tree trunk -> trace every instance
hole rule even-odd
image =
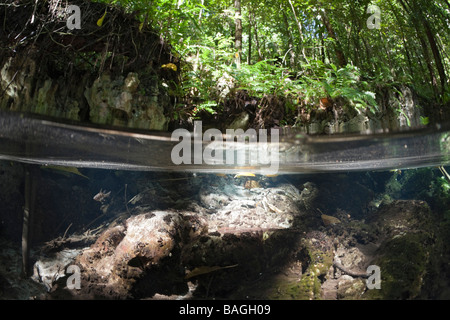
[[[199,64],[199,49],[197,49],[195,61],[193,66],[193,70],[196,71],[198,70]],[[199,13],[198,22],[199,25],[201,25],[201,21],[203,10],[202,8]],[[202,7],[204,4],[204,0],[201,0]]]
[[[242,45],[242,30],[241,9],[241,0],[235,0],[234,4],[235,6],[235,38],[236,60],[236,64],[239,69],[241,61]]]
[[[416,33],[421,45],[424,57],[430,76],[433,90],[436,96],[438,95],[437,80],[433,67],[426,42],[423,36],[423,31],[418,27],[421,23],[425,28],[424,23],[425,19],[418,9],[411,7],[407,1],[399,0],[399,2],[410,17],[416,31]],[[445,72],[444,75],[445,77]]]
[[[405,34],[404,26],[400,19],[400,17],[393,4],[391,3],[390,2],[390,7],[396,19],[399,23],[399,26],[402,38],[403,46],[407,60],[410,76],[413,77],[414,75],[414,71],[412,65],[412,60],[409,51]]]
[[[247,64],[250,65],[251,65],[252,46],[252,28],[251,19],[249,19],[248,32],[248,38],[249,36],[248,43],[248,47]]]
[[[443,93],[445,89],[445,85],[447,81],[445,70],[442,61],[440,53],[435,39],[430,26],[428,22],[425,17],[421,14],[421,19],[425,29],[425,33],[427,37],[430,44],[431,49],[436,65],[439,74],[441,87],[441,93]]]
[[[293,12],[296,23],[299,31],[300,43],[302,55],[306,62],[307,61],[308,61],[305,50],[304,43],[303,30],[302,25],[298,18],[294,7],[291,0],[289,0],[289,3],[291,7],[292,12]]]
[[[340,67],[344,67],[347,65],[347,61],[341,47],[341,45],[338,39],[337,38],[333,28],[329,20],[325,10],[321,13],[322,20],[326,28],[329,35],[334,41],[335,42],[334,47],[335,51],[338,61],[338,63]]]
[[[286,15],[285,10],[284,11],[282,6],[281,9],[283,15],[283,19],[285,27],[285,37],[286,37],[288,41],[289,55],[290,57],[289,62],[289,66],[292,68],[294,68],[295,64],[295,55],[293,41],[291,32],[290,32],[288,20]]]
[[[435,75],[431,61],[426,43],[421,34],[419,34],[419,30],[417,30],[418,35],[420,43],[421,43],[422,49],[427,67],[429,71],[430,76],[434,92],[437,93],[437,79]]]
[[[253,21],[254,25],[253,24],[255,40],[256,47],[258,54],[258,61],[259,61],[263,60],[263,56],[261,52],[261,48],[259,39],[258,34],[257,24],[256,20]]]
[[[320,45],[320,50],[321,60],[324,64],[326,59],[325,52],[325,45],[323,36],[322,32],[319,33]]]

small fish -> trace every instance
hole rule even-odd
[[[109,197],[111,193],[111,191],[110,190],[107,194],[105,189],[103,192],[101,188],[99,192],[93,198],[93,200],[98,201],[103,203],[105,200],[105,199]]]
[[[323,214],[321,216],[323,222],[325,226],[334,225],[342,222],[337,218],[332,216],[331,216]]]

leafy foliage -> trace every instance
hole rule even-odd
[[[97,0],[124,7],[138,14],[144,25],[150,25],[165,38],[185,61],[182,67],[183,83],[181,90],[189,102],[199,108],[213,112],[227,94],[238,88],[247,90],[252,95],[259,97],[266,95],[280,95],[312,103],[323,97],[348,99],[355,109],[368,109],[373,112],[377,111],[375,96],[376,88],[402,83],[412,86],[424,96],[445,103],[449,101],[450,34],[448,30],[450,22],[450,7],[447,0],[357,0],[271,0],[262,2],[253,0],[240,0],[241,14],[237,15],[234,0],[155,0],[151,1],[135,0]],[[381,29],[368,29],[367,22],[371,13],[367,11],[369,5],[377,5],[381,11]],[[235,46],[235,19],[242,21],[242,51]]]

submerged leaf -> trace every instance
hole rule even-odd
[[[205,274],[219,270],[236,267],[239,264],[234,264],[236,265],[224,266],[225,267],[217,266],[202,266],[194,268],[191,272],[188,273],[185,277],[186,280],[196,276]]]
[[[244,188],[246,189],[261,188],[261,187],[258,181],[253,180],[249,180],[245,182]]]
[[[239,173],[234,176],[234,178],[247,177],[253,177],[257,176],[253,173],[244,172],[240,173]]]
[[[74,174],[78,175],[87,179],[89,179],[89,178],[81,173],[78,169],[79,168],[74,167],[56,166],[51,165],[47,166],[41,166],[42,169],[46,169],[55,170],[55,172],[69,176],[70,174]]]

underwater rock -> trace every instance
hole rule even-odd
[[[432,256],[434,251],[433,247],[436,240],[432,228],[434,223],[434,216],[427,204],[423,201],[413,200],[398,200],[383,205],[367,219],[366,223],[342,221],[340,225],[343,229],[326,229],[330,234],[336,236],[336,247],[334,251],[333,266],[333,272],[328,274],[326,280],[322,285],[324,299],[413,299],[426,296],[427,284],[436,281],[436,277],[433,273]],[[369,289],[366,284],[367,272],[369,265],[379,266],[381,281],[381,289]]]
[[[191,199],[191,203],[184,202],[184,209],[174,210],[170,209],[145,211],[145,204],[152,200],[148,190],[131,202],[142,204],[133,208],[133,215],[122,222],[112,223],[106,230],[102,232],[93,245],[81,253],[74,262],[81,269],[81,289],[70,293],[84,297],[127,298],[150,297],[156,294],[188,294],[188,282],[195,282],[199,287],[199,292],[206,296],[226,294],[240,286],[243,273],[256,278],[267,266],[276,265],[290,254],[298,233],[288,230],[294,225],[295,219],[303,214],[299,209],[300,194],[296,188],[287,183],[265,188],[260,187],[245,189],[245,182],[234,179],[233,183],[222,177],[215,177],[215,182],[205,184],[199,192],[198,203]],[[186,279],[189,271],[214,269],[214,272],[202,272]],[[214,274],[214,283],[220,290],[209,288],[209,276]],[[171,203],[167,200],[165,206],[179,206],[178,198]],[[260,252],[264,252],[272,258],[267,261]],[[164,191],[160,190],[157,195],[164,198]]]
[[[345,219],[335,227],[325,229],[326,233],[318,231],[309,231],[301,242],[300,250],[296,257],[302,266],[301,271],[294,277],[278,277],[271,290],[267,291],[266,298],[275,299],[411,299],[427,296],[430,285],[439,281],[439,276],[433,263],[433,256],[437,252],[434,248],[435,238],[432,227],[435,222],[433,213],[424,201],[405,200],[382,205],[366,222]],[[366,283],[368,268],[371,264],[380,267],[381,289],[369,289]]]
[[[319,194],[319,190],[316,184],[311,182],[307,182],[302,185],[303,189],[301,191],[300,197],[303,204],[306,209],[309,209],[315,207]]]
[[[388,204],[382,204],[374,215],[368,219],[368,222],[375,223],[381,233],[383,233],[386,237],[391,238],[402,236],[408,233],[421,233],[425,231],[431,231],[433,216],[428,204],[424,201],[418,200],[395,200]]]
[[[246,189],[261,188],[261,186],[259,182],[254,180],[249,180],[245,182],[244,188]]]
[[[427,294],[424,291],[427,280],[431,283],[437,279],[429,278],[431,274],[432,262],[431,256],[436,239],[433,230],[435,223],[433,214],[426,202],[417,200],[397,200],[389,204],[381,206],[379,210],[371,219],[377,226],[379,233],[383,235],[383,240],[372,263],[380,267],[381,273],[381,290],[369,290],[364,293],[363,298],[372,299],[415,299]]]
[[[174,238],[178,233],[176,229],[181,218],[178,214],[170,212],[160,212],[156,211],[133,216],[126,220],[125,224],[113,227],[103,232],[92,246],[77,257],[76,262],[80,267],[82,276],[80,293],[84,295],[98,295],[107,297],[124,298],[128,297],[133,284],[143,275],[145,269],[149,268],[163,258],[169,256],[175,244]]]
[[[337,294],[336,298],[340,300],[344,299],[349,300],[355,300],[360,299],[362,295],[366,290],[366,281],[360,278],[354,278],[348,275],[344,275],[338,280],[337,287]]]
[[[297,249],[296,259],[290,268],[297,263],[301,264],[300,270],[292,277],[278,277],[274,285],[266,294],[268,299],[295,300],[314,300],[323,298],[324,292],[322,285],[329,272],[333,262],[333,252],[334,252],[332,239],[324,233],[319,231],[310,231],[301,240]]]
[[[433,267],[431,259],[435,237],[432,231],[434,216],[427,204],[423,201],[411,200],[398,200],[383,205],[367,219],[366,223],[342,222],[345,232],[338,235],[339,243],[335,251],[333,260],[334,272],[330,274],[322,286],[325,292],[325,298],[332,299],[412,299],[422,297],[425,293],[427,281],[436,281],[430,273]],[[366,272],[369,265],[379,266],[381,279],[381,289],[369,289],[366,285],[364,278],[368,276]],[[365,239],[370,241],[361,242],[361,235],[368,233]],[[332,233],[337,230],[328,229]]]
[[[147,298],[241,298],[246,297],[258,299],[404,299],[421,297],[429,284],[436,280],[437,273],[430,273],[435,239],[433,233],[434,215],[424,201],[404,200],[384,203],[363,220],[355,219],[344,210],[327,211],[341,223],[324,226],[317,208],[319,189],[316,184],[300,181],[298,189],[278,176],[277,180],[248,175],[187,175],[181,180],[176,178],[153,180],[133,191],[134,196],[128,203],[127,212],[122,212],[112,221],[103,225],[103,231],[70,263],[79,266],[81,274],[81,290],[63,289],[65,263],[58,268],[54,259],[52,269],[40,262],[34,266],[38,282],[46,283],[52,297],[56,297],[60,289],[79,298],[106,298],[110,299]],[[381,289],[369,290],[365,285],[367,267],[372,264],[381,267]],[[178,188],[169,188],[172,182]]]
[[[42,298],[47,294],[47,288],[41,283],[36,282],[30,277],[25,277],[21,276],[22,267],[21,252],[20,247],[14,242],[6,241],[0,237],[0,300],[26,300]]]
[[[224,181],[215,186],[207,186],[201,190],[199,196],[202,205],[212,211],[207,217],[208,223],[208,230],[211,232],[218,231],[222,233],[254,230],[285,229],[293,226],[294,219],[302,214],[298,205],[301,200],[300,192],[290,184],[282,184],[276,187],[262,188],[258,188],[255,182],[252,188],[245,187],[249,182],[244,182],[244,186],[233,184],[229,184]]]
[[[66,276],[65,272],[67,267],[74,261],[75,257],[79,254],[81,250],[77,249],[64,249],[64,250],[57,252],[50,256],[42,258],[35,263],[33,267],[33,272],[32,279],[37,282],[44,284],[48,291],[52,290],[53,285],[61,278],[65,278]]]

